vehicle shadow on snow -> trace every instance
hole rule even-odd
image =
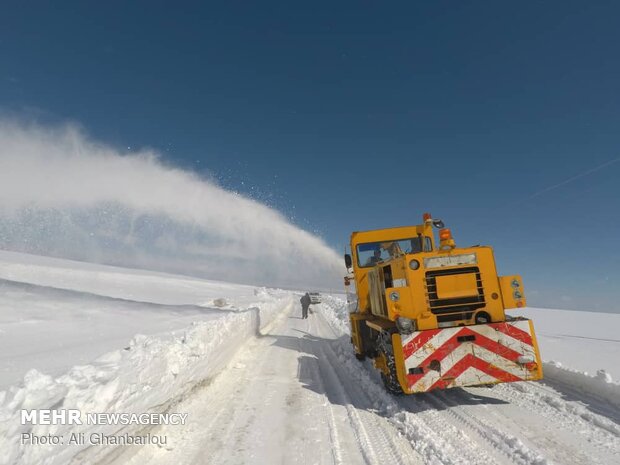
[[[492,396],[484,394],[480,391],[487,390],[492,394],[492,388],[479,387],[466,389],[462,388],[454,388],[443,390],[438,390],[431,392],[399,397],[399,404],[407,410],[413,413],[417,413],[429,410],[447,410],[454,407],[485,405],[505,405],[510,403],[506,401]]]
[[[325,396],[332,405],[351,405],[358,409],[366,410],[378,413],[377,402],[383,396],[389,396],[403,409],[416,414],[428,410],[443,410],[465,405],[478,405],[509,404],[506,401],[480,393],[489,388],[477,388],[475,392],[459,388],[455,388],[435,393],[395,396],[388,393],[385,389],[378,372],[369,360],[361,362],[356,359],[352,349],[348,352],[349,336],[342,336],[337,339],[322,338],[297,330],[301,333],[300,337],[272,334],[262,336],[274,339],[273,345],[298,352],[298,378],[303,387],[317,394]],[[343,346],[348,349],[343,351]]]

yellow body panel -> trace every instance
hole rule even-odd
[[[363,334],[366,327],[366,321],[370,315],[365,315],[357,313],[350,313],[349,315],[351,327],[351,341],[355,348],[358,354],[362,354],[362,350],[364,346],[363,341]]]
[[[526,298],[523,289],[523,285],[521,277],[517,275],[512,276],[504,276],[499,278],[500,285],[503,303],[505,308],[518,308],[526,306]]]
[[[539,380],[543,379],[543,364],[539,347],[536,335],[534,329],[533,322],[530,320],[529,322],[531,335],[532,337],[532,342],[535,349],[536,359],[536,367],[535,374],[533,374],[533,380]]]
[[[467,274],[440,276],[436,278],[437,294],[439,299],[444,299],[474,296],[478,294],[476,275],[473,273],[467,273]]]
[[[397,369],[397,378],[400,385],[404,393],[408,393],[409,390],[405,370],[405,365],[403,355],[402,346],[402,342],[400,334],[396,333],[392,335],[392,346],[398,349],[394,351],[394,355]]]

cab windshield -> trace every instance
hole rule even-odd
[[[413,238],[357,244],[357,256],[358,266],[363,267],[371,267],[379,262],[405,254],[409,254],[432,251],[432,247],[431,238],[419,236]]]

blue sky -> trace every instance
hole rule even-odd
[[[0,22],[0,108],[6,113],[50,122],[77,121],[95,138],[120,147],[159,149],[167,162],[217,178],[222,185],[267,202],[341,251],[351,231],[418,222],[424,210],[444,219],[460,245],[494,244],[500,273],[522,273],[533,305],[620,311],[620,254],[617,243],[620,234],[620,92],[620,28],[616,27],[620,9],[618,2],[387,2],[349,2],[233,2],[207,3],[119,2],[14,3],[4,6]]]

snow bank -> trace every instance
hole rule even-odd
[[[342,335],[350,333],[349,319],[349,315],[345,301],[343,299],[329,295],[323,294],[321,298],[324,305],[317,307],[320,309],[323,316],[328,322],[332,328],[336,329]]]
[[[595,376],[592,376],[587,373],[568,368],[557,362],[544,363],[544,379],[553,384],[560,383],[559,389],[568,386],[571,390],[584,395],[590,398],[594,398],[610,404],[620,409],[620,384],[614,383],[611,375],[604,370],[599,370]]]
[[[294,302],[289,292],[257,290],[261,301],[260,308],[254,307],[225,315],[217,320],[197,323],[184,331],[157,337],[139,335],[133,338],[127,348],[108,353],[89,365],[75,367],[65,375],[54,379],[35,370],[28,372],[22,385],[0,393],[0,464],[28,463],[63,464],[77,458],[80,462],[93,461],[110,452],[110,446],[67,445],[63,447],[51,445],[24,446],[20,444],[21,434],[29,432],[35,435],[64,435],[66,441],[72,433],[137,434],[145,434],[149,430],[143,426],[61,425],[21,425],[21,409],[79,409],[83,415],[90,412],[160,413],[167,411],[174,412],[174,405],[190,392],[222,371],[244,341],[268,325]],[[271,295],[271,301],[265,301],[266,295]]]

